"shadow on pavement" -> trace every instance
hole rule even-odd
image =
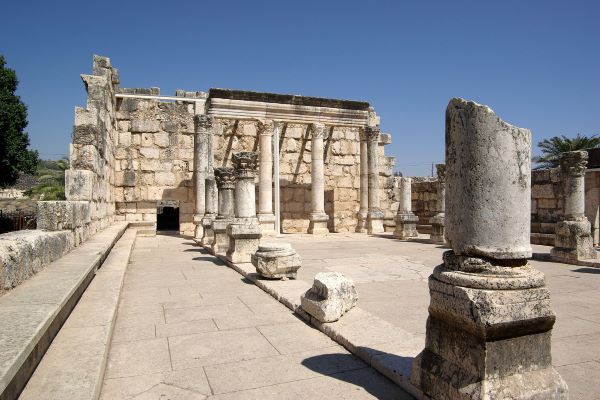
[[[577,272],[593,274],[600,274],[600,268],[587,267],[583,267],[583,268],[574,269],[573,272]]]

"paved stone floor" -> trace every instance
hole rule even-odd
[[[299,272],[298,279],[311,283],[315,274],[322,271],[337,271],[350,277],[355,281],[359,295],[358,305],[365,310],[409,332],[423,335],[423,344],[429,299],[427,279],[435,265],[441,264],[442,254],[446,249],[423,241],[400,241],[387,234],[378,237],[353,234],[337,234],[322,238],[315,238],[309,235],[286,235],[279,240],[290,242],[302,257],[303,265]],[[546,275],[547,284],[551,292],[553,307],[557,315],[552,342],[553,364],[569,385],[571,399],[591,400],[600,398],[600,269],[548,262],[531,261],[532,265]],[[550,246],[533,246],[535,252],[549,252]]]
[[[349,353],[326,336],[295,317],[292,312],[228,267],[194,245],[190,239],[161,235],[154,237],[138,237],[126,274],[100,399],[168,399],[172,400],[205,399],[410,399],[398,387]]]

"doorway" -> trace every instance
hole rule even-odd
[[[162,207],[157,207],[157,231],[179,231],[179,207],[167,206]]]

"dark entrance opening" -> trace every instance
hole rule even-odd
[[[167,206],[165,207],[159,207],[157,210],[157,231],[179,231],[179,207],[173,207]]]

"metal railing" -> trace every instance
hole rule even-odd
[[[22,210],[10,211],[0,210],[0,234],[15,231],[29,229],[36,229],[37,215],[34,213],[28,213]]]

